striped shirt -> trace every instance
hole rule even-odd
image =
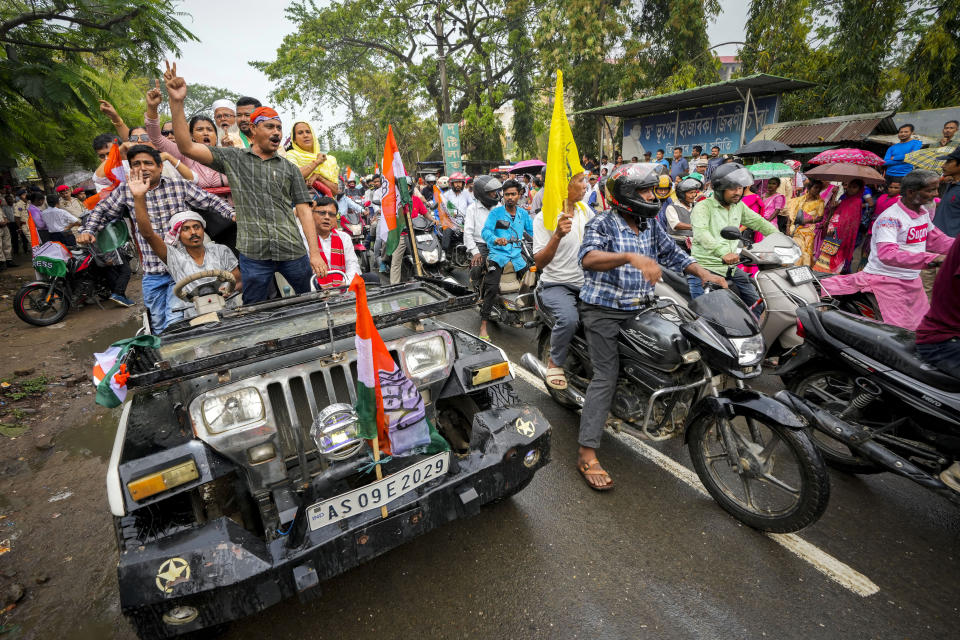
[[[291,162],[277,155],[265,160],[257,155],[249,148],[210,147],[214,159],[208,166],[228,176],[237,213],[237,250],[246,257],[258,260],[286,261],[300,258],[307,253],[294,210],[295,205],[312,201],[300,169]]]
[[[191,210],[200,212],[213,211],[228,219],[233,219],[233,209],[222,199],[205,191],[192,182],[161,177],[159,184],[146,193],[147,212],[154,232],[162,236],[170,229],[169,221],[172,216],[180,211]],[[126,212],[134,216],[134,199],[128,188],[126,183],[122,183],[95,207],[86,219],[80,232],[95,234],[112,221],[120,218]],[[137,230],[135,236],[141,253],[144,272],[150,274],[162,274],[167,272],[166,267]]]

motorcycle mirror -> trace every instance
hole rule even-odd
[[[499,229],[508,229],[510,228],[510,224],[507,220],[503,219],[499,219],[501,220],[498,220],[495,226]]]
[[[741,239],[741,233],[738,227],[728,226],[721,229],[720,234],[722,238],[729,240],[737,240]]]

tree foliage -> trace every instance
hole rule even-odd
[[[179,21],[180,16],[171,0],[7,0],[0,8],[0,157],[11,158],[25,153],[42,160],[62,160],[67,145],[51,143],[50,131],[75,136],[90,130],[87,124],[97,122],[96,108],[98,98],[108,98],[133,76],[146,73],[155,68],[166,52],[178,53],[178,44],[194,37]],[[121,74],[121,81],[114,86],[117,74]]]
[[[960,5],[956,2],[933,2],[913,14],[922,18],[934,17],[933,22],[923,29],[918,41],[903,65],[899,86],[902,91],[902,109],[909,110],[952,106],[960,104],[960,46]]]

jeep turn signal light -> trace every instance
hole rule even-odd
[[[196,465],[192,459],[174,466],[128,482],[127,487],[133,499],[139,501],[167,490],[187,483],[200,478]]]
[[[506,361],[496,364],[478,369],[473,372],[472,381],[472,385],[478,385],[502,378],[508,376],[510,372],[509,365]]]

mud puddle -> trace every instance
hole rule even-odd
[[[84,362],[89,362],[92,370],[94,353],[105,351],[108,346],[119,340],[134,337],[143,324],[139,315],[133,315],[123,322],[115,325],[109,326],[94,332],[87,336],[68,344],[65,348],[75,361]]]
[[[77,455],[89,457],[96,457],[105,462],[109,459],[112,450],[121,413],[121,407],[113,409],[97,409],[80,424],[61,433],[56,440],[57,448],[67,452],[71,455]]]

